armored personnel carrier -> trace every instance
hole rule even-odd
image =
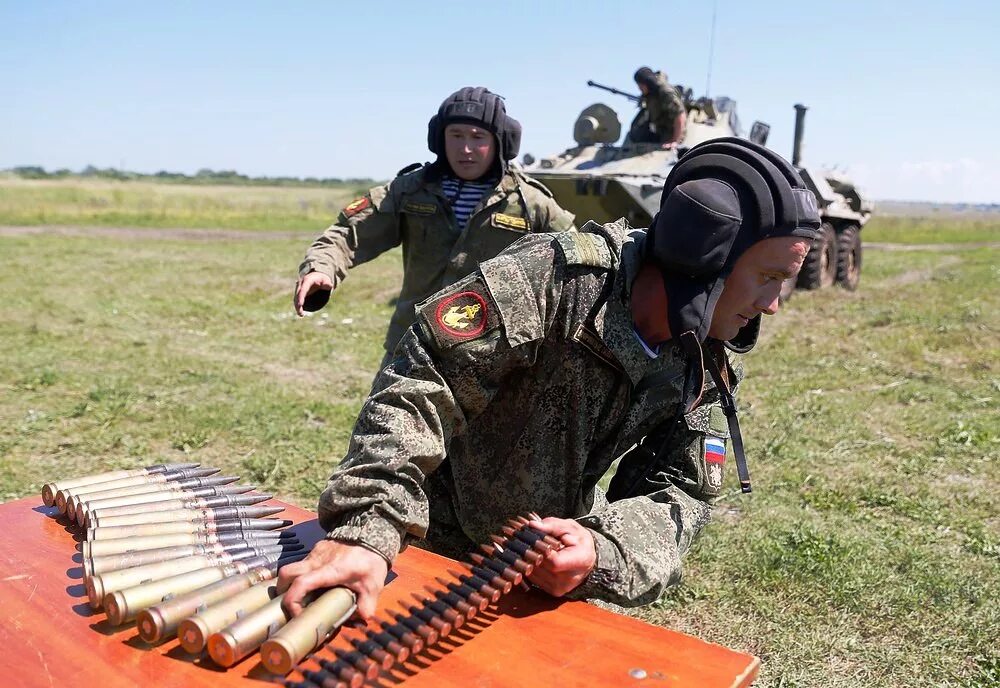
[[[573,134],[576,145],[557,155],[538,159],[526,154],[523,161],[525,171],[546,185],[561,205],[576,214],[578,224],[591,219],[603,223],[623,217],[633,226],[647,227],[658,210],[664,181],[671,168],[688,149],[706,140],[731,136],[744,136],[737,114],[735,101],[725,97],[691,99],[690,92],[678,88],[684,97],[687,113],[684,136],[675,149],[667,149],[658,144],[623,142],[617,146],[623,128],[615,110],[600,102],[584,108],[575,122]],[[816,196],[820,207],[824,232],[811,249],[795,284],[790,280],[783,288],[783,299],[789,298],[794,288],[816,289],[838,283],[850,291],[858,287],[862,260],[861,229],[871,216],[874,206],[846,176],[801,164],[802,139],[806,106],[796,105],[796,121],[792,162]],[[765,146],[770,127],[763,122],[755,122],[745,138]],[[588,81],[593,86],[639,101],[639,97]]]

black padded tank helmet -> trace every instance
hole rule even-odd
[[[713,313],[725,281],[739,256],[756,242],[772,237],[795,236],[813,241],[819,234],[820,220],[815,197],[792,166],[772,151],[743,139],[723,138],[702,143],[689,150],[672,169],[665,182],[659,211],[652,221],[645,244],[645,253],[661,270],[668,295],[668,320],[675,337],[691,331],[700,344],[707,339]],[[725,345],[741,353],[752,349],[759,332],[760,318],[759,314]]]
[[[444,154],[444,130],[447,125],[453,123],[466,123],[483,127],[495,135],[498,146],[498,158],[505,162],[516,158],[520,147],[522,127],[518,121],[506,114],[503,98],[483,87],[464,87],[447,97],[441,104],[436,115],[431,118],[428,125],[428,149],[441,158]]]

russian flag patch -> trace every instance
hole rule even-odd
[[[704,441],[705,453],[705,462],[711,464],[722,464],[725,460],[726,446],[724,440],[716,437],[706,436]]]
[[[705,464],[707,471],[707,477],[709,486],[714,490],[721,488],[723,480],[723,465],[725,460],[726,446],[724,440],[716,437],[706,436],[704,439],[704,452]]]

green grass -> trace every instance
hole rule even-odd
[[[1000,249],[949,249],[933,252],[867,251],[860,290],[797,293],[780,315],[767,321],[758,349],[745,358],[748,375],[739,400],[756,491],[741,497],[732,475],[712,522],[689,553],[683,583],[636,616],[761,656],[760,687],[1000,686],[1000,377]],[[346,447],[352,426],[381,355],[380,344],[399,279],[398,251],[354,271],[321,315],[299,320],[290,313],[291,286],[305,243],[262,233],[255,239],[181,241],[159,238],[151,231],[148,239],[42,235],[0,238],[0,500],[37,494],[46,479],[157,461],[197,460],[234,471],[291,501],[310,508]],[[938,242],[979,241],[974,229],[942,225],[932,233]]]
[[[963,243],[976,242],[1000,242],[1000,214],[980,215],[960,219],[953,216],[904,217],[879,216],[876,211],[875,215],[863,229],[862,234],[863,241],[911,244]]]
[[[329,188],[299,187],[255,187],[159,184],[145,182],[83,181],[72,179],[57,181],[39,181],[0,177],[0,225],[89,225],[131,227],[227,228],[262,230],[317,230],[332,223],[343,206],[368,189],[353,185]]]

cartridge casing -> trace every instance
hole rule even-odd
[[[288,618],[281,604],[284,594],[275,597],[260,608],[235,621],[220,631],[209,636],[207,646],[210,657],[220,666],[229,667],[257,650],[268,637],[284,626]]]
[[[241,574],[229,576],[205,586],[192,590],[185,594],[176,595],[167,601],[160,602],[140,612],[137,616],[137,625],[139,634],[146,642],[154,643],[171,636],[176,632],[181,621],[199,611],[207,609],[218,603],[228,599],[256,584],[273,579],[276,575],[277,565],[269,567],[258,567]]]
[[[151,503],[165,500],[162,491],[104,499],[78,501],[75,515],[70,516],[71,520],[77,520],[83,523],[88,512],[95,509]],[[215,476],[203,480],[204,487],[212,487],[231,483],[239,480],[238,476]],[[192,496],[199,496],[198,492],[199,488],[191,489]],[[176,493],[171,493],[169,499]]]
[[[286,531],[253,529],[249,527],[236,527],[223,530],[198,529],[193,532],[178,532],[144,536],[126,536],[117,538],[86,541],[81,543],[81,551],[84,558],[91,558],[126,552],[214,542],[231,542],[238,539],[263,539],[287,537],[291,534]],[[250,519],[250,521],[269,521],[273,519]]]
[[[251,568],[244,562],[233,563],[203,568],[175,575],[153,582],[119,590],[106,595],[103,603],[109,621],[116,626],[136,618],[140,612],[161,602],[166,595],[180,595],[219,581],[229,576],[235,576],[246,573]],[[263,560],[254,562],[259,564]]]
[[[235,546],[216,543],[205,543],[146,550],[133,551],[101,557],[85,558],[83,562],[83,570],[86,577],[111,571],[131,568],[139,566],[191,556],[207,554],[220,554],[227,551],[250,548],[251,544],[245,543],[236,543]]]
[[[183,648],[188,652],[194,654],[200,653],[205,647],[209,637],[233,623],[261,608],[277,597],[276,585],[271,579],[256,584],[237,594],[181,621],[178,627],[178,638]]]
[[[91,511],[86,522],[87,528],[106,528],[122,526],[136,526],[148,523],[171,523],[179,521],[219,521],[231,518],[264,518],[278,514],[285,510],[282,506],[257,506],[249,505],[210,507],[198,509],[169,509],[165,511],[148,511],[138,514],[125,514],[121,516],[99,516],[96,511]],[[270,499],[272,495],[260,494],[254,496],[262,498]]]
[[[188,468],[196,468],[200,464],[192,463],[184,464],[156,464],[141,468],[110,471],[71,479],[56,481],[44,484],[42,488],[42,496],[43,502],[47,507],[55,504],[56,494],[59,490],[112,481],[117,479],[149,474],[161,473],[168,470],[178,470]]]
[[[356,606],[356,596],[350,589],[337,587],[326,591],[306,606],[300,615],[289,621],[261,645],[261,660],[265,667],[272,673],[283,675],[289,673],[294,665],[319,646],[354,613]]]

